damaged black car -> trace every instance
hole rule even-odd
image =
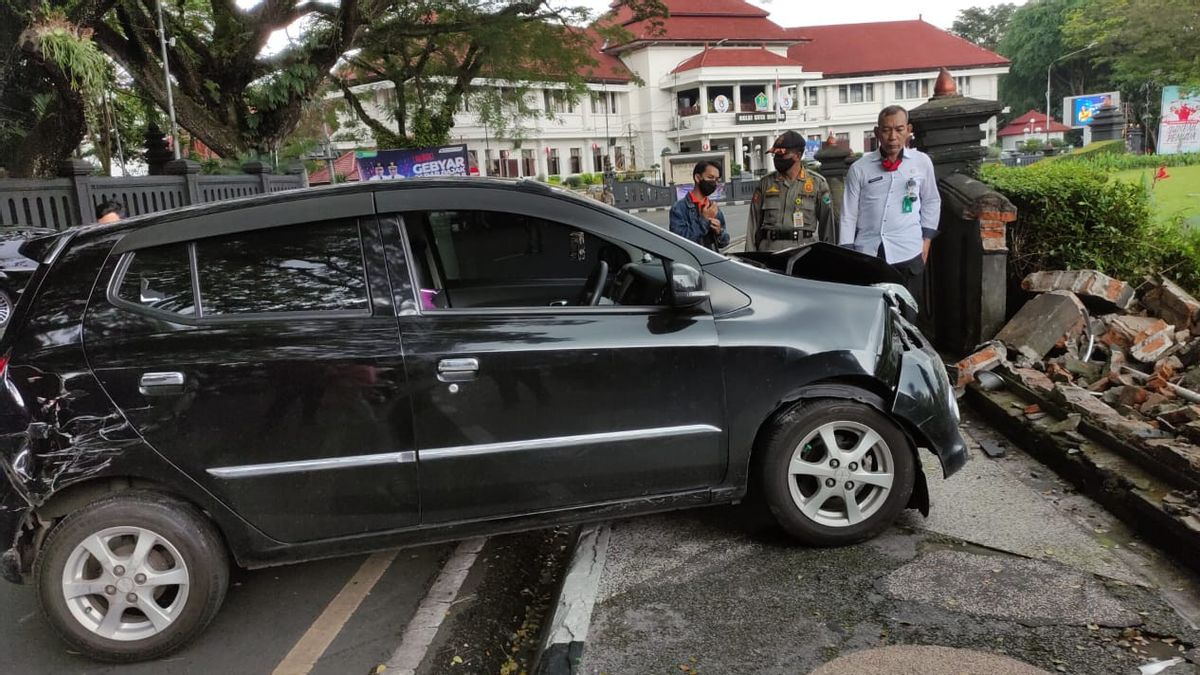
[[[844,545],[878,535],[906,508],[929,510],[921,461],[935,461],[948,476],[967,459],[953,393],[941,361],[906,316],[911,302],[876,260],[823,246],[731,260],[617,210],[537,183],[476,178],[363,183],[206,205],[73,230],[25,243],[21,252],[38,264],[0,342],[0,569],[7,580],[33,585],[50,626],[78,651],[99,660],[128,661],[161,657],[191,641],[218,612],[232,565],[257,567],[583,521],[740,501],[750,489],[760,492],[782,528],[806,545]]]

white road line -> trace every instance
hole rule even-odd
[[[333,599],[275,669],[272,675],[305,675],[310,672],[356,610],[397,556],[397,551],[374,553],[366,559],[355,574]]]
[[[439,629],[477,557],[486,542],[486,538],[476,538],[461,542],[445,565],[403,633],[400,644],[386,664],[382,675],[413,675],[424,659]]]

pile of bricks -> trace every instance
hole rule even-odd
[[[957,364],[958,387],[965,387],[981,372],[999,368],[1029,389],[1050,396],[1089,419],[1116,432],[1142,437],[1176,438],[1200,445],[1200,302],[1168,279],[1148,279],[1139,289],[1093,270],[1037,272],[1024,279],[1022,287],[1036,294],[991,341]]]

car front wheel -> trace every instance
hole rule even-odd
[[[211,523],[195,507],[152,492],[130,491],[98,500],[61,520],[51,531],[38,557],[35,580],[43,613],[60,636],[86,656],[102,661],[127,662],[158,658],[179,648],[199,634],[217,613],[228,585],[228,562],[225,548]]]
[[[788,533],[806,544],[822,546],[848,545],[868,539],[885,530],[906,507],[914,486],[915,458],[905,434],[883,414],[862,403],[822,398],[798,404],[779,418],[766,439],[764,461],[760,464],[763,493],[775,518]]]

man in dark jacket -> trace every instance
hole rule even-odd
[[[669,227],[672,232],[708,248],[718,251],[729,245],[730,239],[724,216],[710,197],[716,190],[721,178],[721,167],[715,162],[705,160],[697,163],[693,170],[693,189],[672,206],[669,216]]]

